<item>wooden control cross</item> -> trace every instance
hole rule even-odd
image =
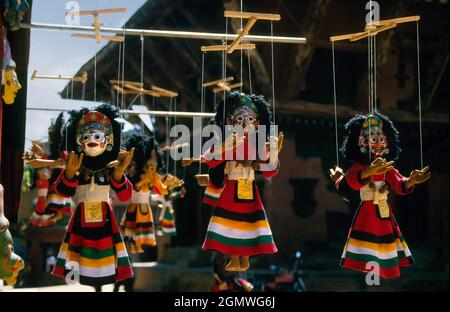
[[[234,81],[234,77],[228,77],[221,79],[217,80],[204,83],[203,82],[203,87],[210,87],[214,86],[213,92],[216,93],[223,91],[227,91],[228,92],[232,90],[233,89],[243,86],[243,82],[231,84],[230,83],[233,79]]]
[[[241,43],[244,39],[249,33],[251,29],[255,24],[258,20],[262,20],[277,21],[281,20],[281,15],[277,14],[254,13],[250,12],[225,11],[223,15],[227,18],[233,18],[246,19],[248,20],[247,24],[243,27],[237,35],[236,39],[229,45],[202,46],[201,49],[202,52],[215,51],[225,51],[229,54],[233,53],[236,50],[246,50],[255,49],[255,44],[245,44]]]
[[[139,94],[148,95],[156,97],[166,97],[170,98],[177,97],[179,93],[164,89],[156,86],[152,86],[151,90],[144,89],[144,85],[139,82],[126,81],[116,80],[110,80],[112,87],[118,93],[126,95],[131,94]]]
[[[178,96],[178,93],[173,91],[171,91],[154,85],[153,84],[152,89],[154,92],[158,92],[160,95],[160,96],[164,97],[173,98]]]
[[[124,36],[107,36],[101,35],[100,27],[103,26],[100,22],[99,15],[101,14],[120,13],[124,13],[129,10],[126,8],[112,8],[108,9],[90,10],[80,11],[66,12],[66,16],[83,15],[92,15],[94,21],[93,25],[95,34],[94,35],[84,34],[72,34],[71,36],[76,38],[80,38],[95,39],[98,44],[101,40],[114,41],[120,42],[124,41]]]
[[[394,28],[399,24],[411,22],[416,22],[420,20],[420,16],[410,16],[408,17],[398,18],[386,20],[382,20],[368,24],[366,26],[364,31],[362,32],[349,34],[330,37],[330,41],[334,42],[346,40],[352,41],[352,42],[360,40],[369,36],[375,36],[384,31]]]
[[[88,75],[86,71],[83,72],[81,76],[73,76],[53,75],[39,75],[37,74],[37,70],[34,70],[31,77],[31,80],[40,79],[47,79],[60,80],[64,80],[77,81],[83,83],[81,84],[85,84],[88,79]]]
[[[158,92],[151,90],[147,90],[143,88],[143,84],[139,82],[126,81],[116,80],[110,80],[111,86],[112,84],[112,89],[121,94],[128,95],[128,94],[139,95],[150,95],[156,97],[160,97],[160,94]]]

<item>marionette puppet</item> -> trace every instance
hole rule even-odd
[[[219,188],[214,185],[209,179],[209,174],[205,174],[207,175],[201,174],[196,175],[198,185],[205,188],[202,203],[212,208],[215,208],[220,197],[221,191],[222,193],[223,188]],[[185,167],[189,166],[195,162],[205,163],[205,158],[203,154],[199,159],[181,159],[181,166]]]
[[[220,189],[223,188],[210,221],[202,249],[216,251],[232,257],[226,268],[227,271],[247,271],[250,265],[249,257],[264,254],[274,254],[277,250],[262,202],[254,180],[262,160],[253,160],[248,157],[257,147],[250,144],[245,133],[242,139],[237,139],[234,135],[226,138],[221,146],[215,151],[213,146],[205,155],[206,162],[210,168],[209,173],[210,182]],[[272,125],[270,107],[263,96],[247,95],[237,92],[226,93],[226,98],[216,107],[215,123],[223,130],[225,125],[242,126],[245,130],[250,129],[257,130],[260,125],[268,126]],[[264,150],[269,158],[272,170],[261,171],[266,178],[274,177],[279,171],[278,151],[278,137],[269,137],[270,153],[264,145]],[[232,160],[226,160],[226,154],[231,148]],[[242,143],[244,148],[240,148]]]
[[[165,190],[162,192],[157,188],[152,196],[152,200],[161,203],[157,206],[160,208],[159,213],[157,231],[158,236],[176,236],[176,222],[175,211],[173,207],[173,203],[176,199],[184,197],[186,191],[183,186],[184,181],[172,175],[168,174],[162,179]]]
[[[15,100],[16,95],[22,87],[19,81],[15,70],[16,68],[16,62],[12,59],[12,55],[10,45],[5,35],[4,42],[3,40],[4,46],[2,68],[2,85],[4,85],[3,93],[2,97],[5,104],[13,104]]]
[[[30,218],[29,223],[38,227],[41,223],[44,227],[48,225],[46,222],[42,222],[40,216],[44,214],[46,206],[46,202],[49,184],[51,173],[50,169],[48,167],[44,167],[36,170],[35,186],[37,189],[37,200],[34,206],[34,212]]]
[[[62,219],[64,215],[71,215],[71,209],[70,198],[65,198],[56,192],[56,186],[55,182],[63,170],[66,156],[62,140],[63,120],[62,112],[57,118],[54,123],[49,129],[49,147],[50,151],[48,155],[44,153],[41,147],[37,144],[33,142],[31,150],[25,154],[24,158],[27,160],[27,164],[35,168],[39,177],[41,170],[47,173],[47,179],[46,183],[39,183],[45,186],[39,189],[39,194],[43,196],[38,198],[38,202],[33,213],[30,218],[29,223],[34,226],[39,227],[50,227],[55,225],[58,220]],[[38,183],[35,184],[39,187]]]
[[[76,208],[71,218],[57,258],[57,262],[52,274],[63,279],[74,277],[82,284],[96,287],[117,282],[132,277],[133,273],[127,251],[110,204],[110,188],[114,191],[119,200],[126,201],[132,197],[132,185],[124,173],[131,161],[134,150],[128,151],[121,151],[121,127],[117,120],[119,113],[118,109],[108,104],[103,104],[91,110],[84,108],[78,111],[71,111],[65,130],[68,154],[65,168],[56,182],[56,190],[58,194],[67,197],[73,197],[76,202]]]
[[[127,174],[133,186],[132,198],[121,221],[120,227],[124,236],[125,241],[129,247],[130,253],[144,253],[143,246],[156,246],[153,214],[149,202],[151,193],[155,188],[160,192],[164,192],[166,188],[161,181],[161,176],[157,173],[162,167],[162,155],[157,142],[154,138],[140,135],[132,135],[126,140],[125,147],[129,150],[134,148],[134,159],[128,169]]]
[[[400,151],[399,133],[390,119],[379,113],[375,112],[368,115],[358,115],[351,119],[345,126],[347,135],[341,148],[342,153],[351,166],[342,178],[337,180],[338,190],[359,191],[361,202],[354,218],[342,256],[341,264],[343,268],[367,272],[373,269],[369,262],[373,261],[379,264],[379,275],[383,278],[394,278],[400,276],[400,268],[409,266],[413,264],[413,259],[410,251],[404,239],[387,200],[390,190],[398,195],[405,195],[413,192],[415,184],[420,184],[429,179],[431,175],[428,167],[421,170],[414,170],[409,177],[403,177],[394,166],[394,161],[398,159]]]
[[[9,227],[9,222],[6,218],[4,214],[4,188],[0,183],[0,280],[4,280],[7,285],[12,285],[16,284],[18,273],[23,269],[25,265],[23,260],[21,257],[14,253],[13,244],[13,240],[11,234],[8,229]]]

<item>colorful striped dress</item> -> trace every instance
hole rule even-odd
[[[156,194],[151,198],[155,201],[160,202],[160,206],[161,208],[159,212],[158,222],[158,226],[157,235],[160,236],[175,236],[176,234],[175,214],[172,200],[174,199],[169,195]]]
[[[46,212],[46,203],[48,192],[49,184],[49,180],[37,179],[36,182],[36,186],[38,193],[37,201],[34,207],[34,210],[29,220],[29,224],[38,227],[46,227],[54,225],[55,222],[49,220],[54,214],[48,215]]]
[[[133,276],[132,267],[120,231],[109,203],[109,194],[110,188],[115,191],[118,199],[122,201],[130,200],[132,193],[132,185],[124,175],[119,184],[112,179],[112,169],[105,169],[96,172],[94,177],[85,170],[81,168],[81,175],[73,181],[66,180],[63,171],[56,183],[56,190],[61,196],[72,197],[76,194],[77,206],[70,220],[67,231],[57,257],[57,261],[52,274],[63,279],[75,277],[81,284],[93,286],[115,283]]]
[[[208,185],[205,189],[203,200],[203,203],[212,207],[216,207],[218,202],[220,198],[221,193],[223,189],[224,188],[218,188],[214,186],[210,181]]]
[[[251,167],[246,167],[232,160],[227,160],[225,171],[227,175],[225,179],[225,184],[216,207],[210,220],[205,239],[202,248],[206,250],[210,250],[233,256],[253,256],[263,254],[272,254],[278,251],[273,239],[272,234],[264,207],[261,200],[259,192],[254,180],[255,172]],[[224,154],[221,160],[206,160],[207,164],[212,168],[217,167],[225,161]],[[273,171],[267,171],[263,172],[264,176],[268,178],[277,175],[279,168],[279,162],[277,168]],[[206,159],[212,159],[212,157],[206,157]]]
[[[66,198],[62,196],[56,192],[56,186],[53,182],[48,188],[45,204],[45,208],[42,212],[34,211],[30,218],[29,223],[37,227],[50,227],[55,225],[57,223],[53,219],[56,213],[60,212],[64,215],[71,215],[71,207],[70,198]]]
[[[146,245],[149,246],[155,246],[156,244],[153,221],[153,215],[149,203],[150,191],[137,191],[133,189],[131,202],[128,206],[125,213],[122,218],[120,227],[124,236],[125,241],[129,246],[130,253],[144,253],[142,246]]]
[[[379,275],[383,278],[394,278],[400,276],[400,268],[411,266],[414,262],[411,253],[404,239],[390,207],[382,202],[387,203],[387,198],[382,198],[377,192],[386,182],[396,195],[406,195],[414,189],[405,190],[403,184],[406,179],[395,168],[382,175],[373,176],[372,179],[361,180],[360,173],[368,166],[360,164],[355,164],[350,168],[345,176],[345,181],[352,190],[359,191],[362,201],[354,218],[342,256],[341,265],[344,268],[366,272],[374,270],[368,262],[376,262],[379,266]],[[370,187],[370,181],[374,183]],[[386,210],[380,208],[386,206]]]

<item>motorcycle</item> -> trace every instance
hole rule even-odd
[[[290,271],[286,269],[280,268],[272,264],[270,268],[273,273],[276,276],[269,281],[254,282],[255,288],[262,292],[308,292],[307,288],[303,279],[303,272],[301,269],[301,264],[303,263],[301,250],[295,253],[294,263],[292,268]]]

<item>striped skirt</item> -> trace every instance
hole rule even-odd
[[[46,210],[50,212],[54,212],[59,211],[63,213],[64,214],[71,214],[71,209],[70,198],[67,198],[63,197],[57,193],[54,189],[55,188],[50,188],[49,191],[47,198],[47,205]]]
[[[34,210],[29,220],[29,224],[38,227],[49,227],[54,225],[56,223],[52,219],[54,212],[49,212],[46,208],[47,196],[48,188],[42,188],[38,189],[39,195],[36,203],[34,207]]]
[[[379,217],[377,206],[370,201],[364,201],[357,212],[351,228],[348,237],[342,256],[341,265],[344,268],[365,272],[371,271],[376,272],[370,262],[378,263],[379,271],[379,276],[386,279],[400,277],[400,268],[411,266],[414,262],[410,251],[405,241],[394,217],[391,210],[390,218],[384,219]]]
[[[53,186],[50,186],[46,199],[44,198],[39,198],[37,204],[45,208],[36,209],[31,216],[29,222],[32,225],[38,227],[53,227],[56,223],[53,219],[58,211],[64,214],[70,214],[71,210],[70,199],[65,198],[58,194],[56,192]],[[63,218],[58,224],[67,225],[67,218]]]
[[[63,279],[76,279],[81,284],[93,286],[98,286],[115,283],[133,276],[132,267],[123,241],[113,213],[110,206],[105,202],[102,203],[105,210],[105,214],[104,225],[97,227],[84,227],[82,224],[82,202],[76,209],[69,223],[68,229],[66,233],[58,254],[56,264],[52,274]]]
[[[208,205],[212,207],[216,207],[221,195],[222,189],[216,187],[211,184],[210,184],[206,187],[203,199],[203,203]]]
[[[170,205],[164,204],[160,211],[159,221],[158,232],[158,236],[174,236],[176,235],[175,214],[173,207]]]
[[[127,208],[125,213],[122,218],[120,226],[122,232],[124,236],[124,241],[128,244],[130,253],[143,253],[142,245],[155,246],[156,244],[153,222],[153,217],[151,209],[148,204],[130,204]]]
[[[218,203],[214,211],[210,221],[204,243],[202,248],[206,250],[210,250],[233,256],[253,256],[261,254],[272,254],[277,252],[277,248],[274,242],[269,224],[267,218],[256,184],[253,181],[254,199],[250,201],[240,201],[237,197],[237,181],[229,180],[222,192]]]

